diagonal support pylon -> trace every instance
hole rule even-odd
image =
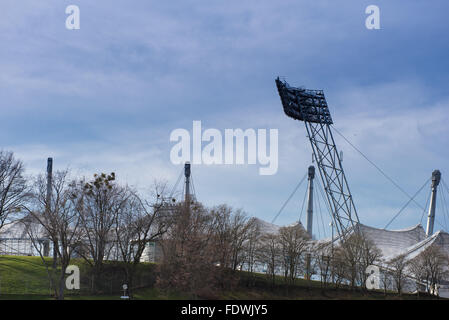
[[[322,90],[311,90],[291,87],[285,82],[277,78],[276,83],[284,110],[287,116],[304,122],[309,140],[311,144],[314,157],[316,160],[322,182],[326,192],[327,200],[331,209],[337,231],[341,237],[346,238],[347,234],[352,230],[358,230],[359,219],[343,168],[341,159],[334,140],[331,129],[332,119]]]

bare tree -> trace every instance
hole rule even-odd
[[[142,256],[149,243],[156,241],[160,241],[170,226],[172,221],[171,212],[168,202],[164,196],[165,192],[165,184],[155,182],[153,191],[149,199],[145,199],[139,196],[136,192],[132,192],[132,196],[128,200],[116,216],[115,231],[116,236],[115,240],[119,256],[124,263],[127,284],[129,289],[132,290],[132,283],[136,267],[141,261]]]
[[[194,296],[209,296],[214,294],[217,284],[217,278],[219,281],[222,276],[215,264],[217,257],[212,253],[216,252],[214,238],[213,218],[201,204],[195,203],[189,208],[180,202],[173,210],[174,218],[174,223],[166,234],[161,242],[163,251],[163,256],[162,263],[159,265],[160,269],[157,285],[162,288],[177,289],[191,294]]]
[[[382,254],[372,241],[365,236],[362,232],[358,232],[352,234],[341,242],[335,249],[331,264],[331,274],[337,278],[336,286],[338,287],[340,283],[337,283],[344,279],[348,281],[352,289],[359,285],[363,286],[367,279],[366,271],[369,266],[379,264],[382,258]]]
[[[400,295],[402,294],[403,288],[406,278],[406,269],[409,263],[409,262],[406,257],[406,255],[400,255],[396,257],[387,262],[389,268],[398,293]]]
[[[82,235],[80,232],[80,218],[78,214],[78,209],[82,202],[82,198],[77,190],[78,186],[75,181],[70,181],[68,177],[68,171],[58,171],[55,175],[51,185],[52,197],[51,203],[46,203],[48,202],[46,181],[42,175],[37,178],[35,188],[33,209],[29,210],[29,216],[21,221],[26,225],[26,230],[36,250],[38,251],[44,265],[45,265],[50,282],[55,291],[55,297],[60,300],[64,299],[64,282],[66,269],[70,263],[73,253],[80,242]],[[45,257],[47,249],[44,236],[48,236],[50,241],[58,244],[54,249],[59,261],[59,270],[55,268],[49,269],[49,264]]]
[[[363,255],[363,248],[364,240],[363,236],[359,233],[354,233],[347,238],[341,243],[337,249],[338,253],[337,257],[344,265],[346,270],[346,274],[345,278],[350,282],[351,289],[354,289],[356,285],[360,283],[360,268],[362,263]]]
[[[338,289],[346,279],[350,278],[348,275],[348,271],[346,259],[346,254],[341,246],[338,246],[334,248],[334,249],[331,261],[331,275],[332,275],[336,290],[337,289]]]
[[[302,265],[302,257],[306,250],[307,246],[307,241],[309,237],[303,228],[299,224],[292,226],[286,227],[282,227],[279,232],[279,239],[283,256],[283,262],[284,276],[286,281],[291,284],[294,284]]]
[[[16,159],[15,158],[12,152],[0,151],[0,231],[4,225],[13,221],[18,213],[24,209],[24,205],[30,194],[28,189],[26,180],[23,175],[24,173],[24,168],[22,162]]]
[[[382,268],[381,270],[380,268],[380,279],[379,279],[383,289],[384,293],[384,295],[386,295],[388,290],[391,289],[394,283],[394,280],[392,271],[386,268]]]
[[[314,254],[313,259],[320,276],[321,287],[326,287],[328,283],[332,281],[332,250],[328,243],[323,243],[325,244],[320,244],[316,245],[313,249]]]
[[[269,233],[262,236],[260,240],[260,245],[258,249],[258,255],[257,253],[259,263],[260,263],[266,267],[266,273],[269,277],[273,288],[275,281],[276,275],[279,271],[281,263],[282,255],[282,249],[280,243],[278,234],[273,234]]]
[[[254,226],[255,221],[252,219],[248,219],[247,215],[240,209],[232,214],[230,224],[231,238],[231,269],[235,270],[242,265],[245,258],[244,253],[244,245],[247,241],[252,230]]]
[[[248,219],[247,215],[240,209],[234,211],[232,208],[226,205],[221,205],[211,209],[211,215],[213,218],[214,240],[216,244],[218,264],[223,268],[229,268],[233,270],[236,270],[242,266],[245,261],[245,246],[250,236],[254,229],[256,224],[254,219]]]
[[[447,267],[448,257],[438,245],[432,245],[427,248],[416,257],[410,262],[411,266],[411,270],[416,278],[426,283],[426,288],[429,293],[440,283],[442,278],[447,275],[448,272]]]
[[[260,225],[256,222],[255,218],[251,219],[251,223],[250,227],[248,231],[248,235],[247,240],[244,245],[244,255],[245,259],[244,262],[246,266],[246,270],[250,273],[253,273],[257,262],[257,252],[258,244],[260,243],[261,235]]]
[[[381,262],[382,258],[382,253],[380,249],[375,245],[373,241],[372,241],[362,234],[360,238],[361,251],[361,255],[359,272],[359,276],[361,280],[362,288],[366,288],[362,285],[365,284],[368,276],[366,272],[367,268],[372,265],[377,265]]]
[[[261,236],[262,236],[260,226],[254,218],[251,218],[250,221],[251,225],[248,231],[247,239],[244,244],[243,255],[244,256],[243,263],[244,269],[250,274],[246,282],[248,286],[254,286],[256,278],[255,277],[255,273],[257,269],[258,264],[257,255],[259,249]]]
[[[213,219],[212,222],[214,230],[213,236],[214,238],[215,255],[217,260],[216,263],[218,267],[225,268],[230,268],[232,264],[231,259],[232,259],[231,230],[230,222],[232,213],[232,208],[228,206],[224,205],[220,205],[215,207],[210,210],[210,215]]]
[[[103,174],[94,174],[94,180],[89,182],[82,181],[83,186],[81,192],[82,203],[78,208],[82,224],[82,228],[85,239],[83,242],[83,247],[78,252],[93,269],[92,290],[96,291],[96,279],[100,273],[105,259],[108,259],[115,242],[114,228],[117,221],[117,216],[124,210],[131,195],[128,188],[118,185],[115,181],[115,173],[109,175]]]
[[[426,269],[423,262],[422,255],[419,255],[409,261],[409,270],[410,272],[413,276],[415,281],[416,289],[418,297],[419,297],[421,291],[428,291],[428,287],[426,283],[426,273],[427,275]]]

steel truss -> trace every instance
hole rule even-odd
[[[332,120],[323,91],[319,90],[309,90],[301,88],[290,87],[286,82],[277,78],[276,83],[285,113],[290,117],[297,120],[304,121],[308,137],[312,146],[313,154],[317,164],[326,194],[327,200],[330,206],[335,224],[339,235],[344,238],[352,230],[358,230],[359,219],[342,165],[342,160],[338,151],[333,137],[331,128]]]
[[[349,187],[348,183],[345,176],[340,157],[335,144],[331,129],[329,124],[314,123],[310,122],[305,122],[307,133],[313,150],[314,158],[316,159],[320,174],[326,194],[339,235],[345,237],[350,230],[354,230],[359,221],[357,213]]]

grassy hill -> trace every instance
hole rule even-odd
[[[341,288],[337,290],[330,288],[322,289],[320,283],[316,281],[307,281],[299,278],[294,286],[286,286],[280,276],[273,287],[263,274],[250,275],[241,271],[240,282],[236,289],[222,292],[220,296],[214,297],[220,299],[245,299],[249,300],[256,299],[418,299],[413,295],[404,294],[400,297],[394,293],[389,293],[385,296],[383,292],[367,292],[359,290],[352,291],[348,288]],[[0,256],[0,299],[53,299],[51,290],[46,270],[39,257]],[[107,263],[101,282],[105,284],[100,293],[96,295],[90,294],[90,281],[89,268],[84,261],[75,259],[72,263],[79,266],[81,273],[81,291],[66,291],[66,299],[120,299],[123,278],[120,263],[115,262]],[[154,287],[156,275],[154,265],[147,263],[142,263],[138,268],[134,283],[136,287],[134,291],[133,299],[174,299],[179,300],[193,298],[189,295],[181,292],[164,292]],[[422,300],[432,298],[420,296]]]
[[[16,256],[0,256],[0,299],[53,299],[53,292],[51,288],[46,269],[40,257]],[[90,290],[90,280],[89,267],[83,259],[73,259],[71,264],[77,265],[80,269],[81,275],[81,289],[74,291],[67,290],[65,294],[67,299],[120,299],[122,283],[124,283],[122,270],[119,263],[106,263],[105,268],[105,272],[102,274],[104,286],[100,288],[102,292],[97,295],[91,295]],[[154,265],[147,263],[143,263],[137,268],[135,284],[140,289],[136,289],[134,299],[188,299],[188,296],[178,293],[171,293],[161,292],[152,285],[154,282]],[[51,265],[52,259],[47,257],[47,262]]]
[[[47,274],[40,257],[27,257],[5,256],[0,256],[0,295],[2,296],[6,294],[27,294],[44,295],[50,293],[50,289]]]

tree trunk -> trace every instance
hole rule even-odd
[[[70,262],[65,262],[62,258],[61,261],[61,270],[59,280],[59,285],[58,300],[64,300],[65,281],[66,270],[69,263]]]

